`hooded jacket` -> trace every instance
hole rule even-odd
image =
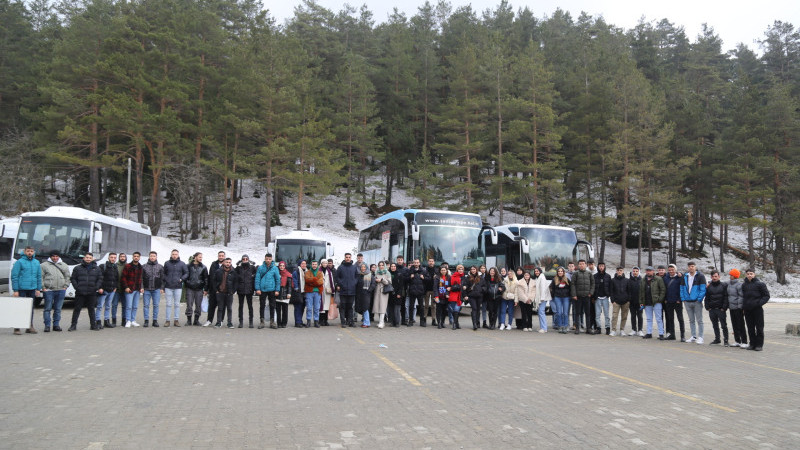
[[[116,263],[111,263],[107,261],[107,262],[101,265],[100,268],[103,278],[102,290],[103,289],[105,293],[109,293],[113,292],[118,289],[119,283],[119,275],[118,268]]]
[[[545,302],[549,302],[552,298],[550,288],[551,281],[547,279],[543,271],[536,280],[536,299],[538,303]]]
[[[691,302],[695,301],[702,302],[706,293],[706,280],[703,274],[698,271],[695,275],[691,290],[688,289],[689,281],[689,274],[688,272],[683,275],[681,286],[681,300],[685,302]]]
[[[623,275],[616,275],[611,279],[610,290],[610,296],[613,303],[621,305],[628,303],[630,299],[630,284],[628,279]]]
[[[453,302],[460,306],[462,305],[462,294],[461,290],[462,286],[462,274],[459,272],[454,272],[450,277],[450,289],[448,297],[448,302]]]
[[[647,301],[647,292],[648,278],[645,274],[641,279],[639,294],[639,304],[647,306],[653,306],[656,304],[663,303],[666,290],[663,279],[657,275],[653,275],[650,284],[651,300]]]
[[[533,278],[526,280],[523,275],[523,278],[517,281],[516,290],[516,301],[519,303],[526,303],[530,302],[535,308],[537,306],[536,301],[536,280]]]
[[[743,308],[743,296],[742,291],[743,283],[738,279],[732,279],[728,284],[728,302],[730,310],[739,310]]]
[[[22,290],[42,290],[42,273],[39,261],[35,258],[35,254],[30,257],[23,254],[13,265],[11,276],[11,285],[14,292]]]
[[[604,270],[602,272],[598,271],[598,272],[594,274],[594,297],[597,298],[605,297],[609,297],[610,295],[611,276]]]
[[[240,262],[234,270],[236,271],[237,281],[236,293],[242,295],[250,295],[254,293],[255,279],[257,275],[256,266],[249,262],[245,263]],[[280,277],[278,271],[278,282],[275,289],[272,290],[276,292],[280,290]],[[277,271],[277,265],[273,264],[276,269]]]
[[[425,268],[421,267],[417,268],[413,266],[408,269],[408,292],[409,296],[420,297],[424,295],[426,291],[426,284],[428,284],[428,278],[429,276]],[[432,278],[430,281],[432,287]]]
[[[68,288],[70,283],[70,273],[68,265],[60,260],[56,263],[51,259],[49,259],[40,264],[42,275],[42,285],[44,289],[51,290],[64,290]]]

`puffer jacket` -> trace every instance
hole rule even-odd
[[[408,294],[411,296],[420,297],[424,295],[426,291],[426,286],[428,275],[427,271],[422,267],[418,268],[411,266],[408,271]]]
[[[98,290],[102,288],[103,280],[102,270],[93,262],[89,263],[83,262],[72,270],[71,281],[77,295],[90,295],[95,294]]]
[[[767,286],[757,278],[753,278],[752,281],[745,279],[742,286],[743,306],[743,310],[751,310],[764,305],[769,301],[770,295]]]
[[[485,286],[483,282],[483,278],[479,275],[473,278],[469,274],[465,274],[462,280],[462,295],[466,296],[469,299],[476,299],[480,300],[483,298],[485,291]]]
[[[236,293],[242,295],[250,295],[254,293],[255,280],[257,275],[256,266],[249,262],[247,263],[239,263],[234,270],[235,270],[237,278],[237,282]],[[275,289],[271,290],[274,292],[279,292],[280,288],[280,275],[278,275],[279,279]]]
[[[113,292],[118,289],[119,283],[119,273],[118,268],[116,263],[107,262],[100,266],[103,277],[103,281],[102,288],[105,293],[109,293]]]
[[[201,263],[193,263],[188,265],[187,269],[188,273],[188,276],[186,280],[186,288],[194,290],[203,290],[207,289],[209,279],[207,268]]]
[[[565,276],[563,280],[556,285],[556,278],[554,278],[550,286],[551,296],[553,298],[566,298],[570,297],[570,286],[569,279]]]
[[[587,297],[593,295],[595,288],[595,280],[593,274],[587,269],[583,270],[577,270],[572,274],[571,283],[571,297]]]
[[[722,309],[724,310],[728,308],[728,294],[727,289],[728,287],[726,283],[720,281],[709,283],[706,288],[705,305],[705,310],[716,309]]]
[[[742,309],[743,305],[743,298],[742,289],[743,283],[738,279],[732,279],[728,284],[728,299],[729,309],[734,310],[738,310]]]
[[[40,264],[42,275],[42,284],[44,289],[51,290],[64,290],[68,288],[70,283],[70,272],[67,264],[60,260],[55,264],[50,258],[43,263]]]
[[[616,275],[611,279],[610,291],[611,301],[616,304],[623,305],[629,302],[630,286],[629,280],[623,275]]]
[[[503,282],[507,289],[503,293],[503,300],[514,301],[516,298],[516,286],[517,282],[516,275],[512,277],[508,275],[504,278]],[[569,293],[566,294],[569,295]]]
[[[647,301],[646,297],[647,289],[648,277],[646,276],[641,279],[639,295],[639,304],[646,306],[653,306],[658,303],[663,303],[666,291],[663,279],[661,277],[653,275],[650,287],[651,291],[651,301]]]
[[[421,267],[425,275],[424,286],[425,284],[425,291],[429,292],[433,291],[433,287],[434,285],[433,280],[437,274],[437,271],[435,267],[431,267],[427,266]]]
[[[335,271],[335,283],[339,289],[339,294],[343,296],[353,296],[357,294],[357,284],[359,280],[358,270],[355,264],[351,261],[349,262],[342,262]]]
[[[156,262],[152,262],[148,260],[147,263],[142,266],[142,287],[146,290],[164,290],[164,269],[162,265]]]
[[[663,278],[665,285],[666,289],[665,302],[670,304],[677,303],[681,301],[681,296],[680,292],[681,290],[682,278],[677,273],[673,278],[667,273]]]
[[[532,278],[526,281],[524,277],[518,281],[516,287],[516,302],[521,303],[526,303],[530,302],[535,309],[537,307],[536,300],[536,281]]]
[[[21,290],[42,290],[42,273],[40,263],[35,257],[35,255],[30,258],[23,254],[20,259],[15,262],[12,269],[11,278],[12,291],[17,292]]]
[[[164,272],[164,284],[167,289],[181,289],[188,276],[188,269],[186,263],[178,259],[174,259],[170,258],[163,266]]]
[[[397,270],[393,272],[389,270],[392,280],[392,285],[395,290],[391,293],[392,298],[398,298],[403,299],[406,295],[406,281],[403,273],[399,267]]]
[[[460,306],[462,305],[462,278],[467,275],[462,276],[462,274],[458,272],[454,272],[450,277],[450,290],[448,296],[448,302],[453,302]]]
[[[642,275],[636,276],[631,275],[629,278],[629,298],[632,305],[634,304],[638,305],[639,304]]]
[[[689,273],[685,273],[682,279],[681,286],[681,300],[685,302],[698,301],[703,301],[706,291],[706,280],[703,274],[699,272],[696,272],[691,291],[688,290],[689,277]]]
[[[274,261],[267,265],[265,261],[259,266],[255,276],[255,290],[263,292],[279,292],[280,286],[280,272],[277,265]]]

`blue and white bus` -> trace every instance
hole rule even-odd
[[[498,239],[494,245],[486,238],[486,256],[487,266],[514,268],[521,267],[527,271],[532,271],[534,267],[541,267],[548,278],[553,278],[558,267],[566,267],[569,262],[576,262],[580,259],[587,260],[594,257],[593,247],[587,241],[579,240],[573,228],[556,226],[529,224],[511,224],[495,227]]]
[[[400,255],[409,263],[415,258],[419,258],[424,265],[429,258],[433,258],[437,265],[446,262],[452,267],[458,264],[479,266],[485,262],[483,232],[496,236],[492,228],[484,226],[481,217],[477,214],[437,210],[403,209],[388,213],[376,219],[366,228],[360,232],[358,249],[367,264],[373,264],[379,261],[394,261]]]

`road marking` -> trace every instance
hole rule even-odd
[[[529,348],[528,350],[534,353],[587,369],[593,371],[631,383],[646,387],[667,394],[706,405],[724,411],[732,413],[738,412],[737,410],[711,402],[665,388],[644,382],[591,366],[575,361]]]
[[[367,343],[356,336],[348,329],[343,330],[352,338],[357,342],[362,345],[364,345]]]
[[[790,347],[796,348],[800,348],[800,345],[789,344],[785,343],[770,341],[769,344],[773,344]]]
[[[737,362],[755,366],[793,374],[800,375],[800,372],[790,370],[761,364],[759,363],[732,358],[724,356],[711,354],[704,352],[699,351],[676,348],[676,350],[689,353],[697,354],[714,358]]]
[[[413,385],[421,387],[422,385],[421,383],[393,362],[375,350],[371,350],[371,354],[372,353],[387,365],[396,371],[408,381]]]

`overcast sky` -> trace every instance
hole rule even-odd
[[[758,52],[758,44],[753,41],[761,39],[768,26],[777,20],[793,24],[796,30],[800,25],[800,0],[762,0],[754,2],[745,2],[741,0],[682,0],[648,1],[621,0],[613,1],[569,0],[511,0],[510,3],[515,11],[527,5],[538,18],[550,16],[557,7],[569,11],[576,19],[582,10],[594,16],[603,16],[610,24],[627,29],[633,28],[644,15],[647,22],[666,18],[677,25],[683,26],[690,40],[694,41],[704,22],[709,24],[722,39],[724,51],[732,49],[741,41]],[[423,4],[424,0],[365,1],[317,0],[317,3],[335,12],[340,11],[345,3],[358,7],[366,3],[373,14],[376,22],[383,22],[395,6],[409,17],[416,14],[418,6]],[[280,23],[292,16],[295,7],[301,4],[302,0],[265,1],[273,17]],[[496,8],[500,0],[451,0],[454,9],[459,6],[469,4],[478,12]]]

